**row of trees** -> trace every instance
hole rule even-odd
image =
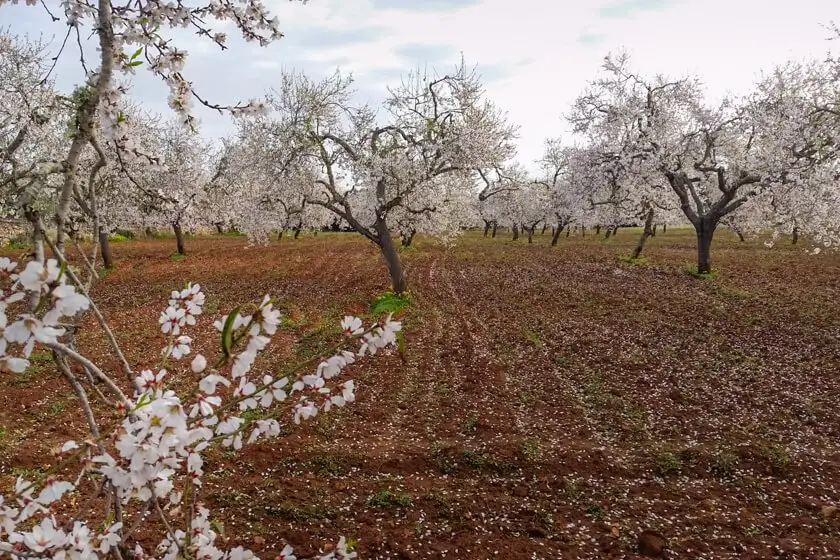
[[[264,102],[251,104],[235,116],[236,133],[217,147],[185,126],[182,118],[165,120],[122,102],[114,124],[130,142],[91,143],[92,149],[80,150],[77,175],[89,179],[74,186],[65,221],[77,229],[94,225],[109,267],[106,233],[119,229],[173,228],[179,252],[184,253],[183,230],[199,227],[233,228],[265,241],[270,233],[339,226],[355,230],[380,248],[395,291],[408,287],[394,238],[408,246],[417,233],[450,240],[465,227],[508,228],[531,239],[537,228],[552,227],[554,245],[566,227],[612,229],[625,223],[645,226],[633,256],[639,257],[656,224],[688,223],[697,231],[697,272],[711,271],[711,245],[716,228],[723,223],[743,235],[765,231],[809,237],[814,244],[833,245],[837,242],[838,200],[835,132],[839,120],[838,58],[783,64],[761,79],[749,95],[708,103],[698,77],[641,76],[633,71],[626,54],[606,57],[601,76],[589,84],[565,116],[575,130],[571,144],[549,138],[535,173],[514,162],[517,130],[487,97],[479,74],[462,60],[452,73],[412,72],[389,93],[381,108],[354,102],[352,78],[339,72],[318,80],[296,71],[283,71]],[[90,97],[90,84],[64,97],[45,79],[44,45],[4,35],[4,79],[21,87],[9,103],[35,103],[37,134],[28,132],[26,154],[33,161],[56,161],[72,137],[75,113]],[[32,220],[44,210],[41,179],[21,190],[18,179],[4,187],[3,212]]]

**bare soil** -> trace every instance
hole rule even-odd
[[[357,539],[360,558],[546,559],[551,558],[638,558],[640,533],[645,551],[662,539],[670,558],[840,558],[840,323],[840,256],[811,256],[784,243],[772,249],[719,232],[712,253],[719,277],[703,281],[684,272],[693,259],[693,235],[681,229],[651,238],[646,263],[630,264],[618,260],[632,250],[637,233],[623,229],[616,238],[561,237],[559,247],[549,248],[550,235],[536,236],[534,245],[468,233],[451,249],[421,239],[404,254],[413,303],[403,315],[407,346],[403,357],[393,352],[357,363],[350,371],[358,386],[356,403],[297,428],[290,420],[286,435],[235,455],[219,452],[208,456],[203,500],[225,523],[224,539],[229,546],[245,545],[270,558],[288,541],[304,556],[344,535]],[[353,234],[321,234],[249,248],[244,238],[188,239],[185,260],[171,260],[175,240],[140,240],[112,244],[117,266],[97,284],[95,296],[119,334],[131,364],[153,365],[163,344],[156,321],[170,291],[189,280],[203,284],[208,294],[206,314],[216,316],[268,292],[279,299],[289,318],[258,367],[274,371],[337,340],[336,323],[344,313],[366,314],[370,302],[388,286],[384,267],[374,246]],[[35,475],[55,445],[85,433],[72,393],[41,350],[28,373],[0,377],[0,483],[10,484],[15,474]],[[83,332],[79,347],[120,374],[93,326]],[[191,335],[212,345],[210,316]]]

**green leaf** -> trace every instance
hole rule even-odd
[[[135,51],[131,57],[131,60],[134,61],[143,51],[143,47],[140,47]]]
[[[400,330],[401,331],[397,331],[396,336],[398,347],[398,352],[403,355],[405,351],[405,338],[404,331]]]
[[[235,307],[227,317],[222,332],[222,350],[225,356],[230,356],[230,351],[233,344],[233,328],[234,322],[239,313],[240,307]]]
[[[138,60],[136,61],[132,61],[126,64],[126,66],[131,67],[135,67],[139,66],[143,64],[143,62],[142,60]]]

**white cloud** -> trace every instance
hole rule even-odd
[[[183,35],[183,47],[191,53],[186,72],[207,97],[222,103],[258,96],[277,83],[277,68],[294,67],[322,76],[338,65],[354,74],[363,99],[383,97],[386,84],[393,84],[415,65],[425,63],[443,70],[456,62],[461,53],[487,77],[487,93],[521,127],[520,160],[527,165],[540,155],[544,138],[567,133],[562,117],[587,82],[597,76],[604,54],[624,48],[630,52],[635,68],[642,73],[699,74],[705,81],[712,97],[745,92],[760,72],[788,59],[822,55],[832,45],[824,40],[829,34],[819,26],[837,15],[834,3],[827,0],[799,0],[795,3],[752,0],[605,0],[593,3],[570,0],[321,0],[305,4],[276,0],[268,2],[278,16],[287,37],[263,50],[235,39],[233,29],[227,28],[232,48],[220,54],[199,37]],[[206,133],[220,134],[231,129],[227,119],[209,112],[202,114]],[[15,5],[10,20],[6,15],[7,5],[2,8],[4,22],[13,28],[25,18],[33,31],[41,29]],[[141,79],[136,90],[143,97],[162,92]],[[61,68],[78,65],[77,59],[71,56]]]

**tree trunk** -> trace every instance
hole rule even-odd
[[[149,238],[153,237],[153,233],[150,227],[146,227],[144,232],[146,237]]]
[[[552,247],[557,245],[560,234],[564,228],[564,224],[560,223],[559,222],[556,228],[554,228],[553,233],[551,245]]]
[[[663,223],[663,234],[666,234],[667,232],[667,223]]]
[[[573,227],[569,226],[566,229],[566,237],[568,238],[570,235],[572,228]]]
[[[491,238],[495,238],[496,237],[497,229],[497,224],[494,220],[492,228],[492,233]]]
[[[791,243],[792,245],[796,245],[798,243],[799,233],[798,227],[794,227],[792,233],[792,238]]]
[[[697,274],[707,274],[711,273],[710,251],[714,233],[717,223],[713,220],[701,218],[695,227],[697,239]]]
[[[609,239],[611,236],[613,231],[611,227],[608,226],[606,229],[605,235],[605,239]]]
[[[385,220],[381,218],[377,218],[375,225],[379,246],[389,272],[393,291],[398,294],[406,291],[407,285],[400,257],[396,247],[391,237],[389,229]]]
[[[278,232],[277,237],[279,242],[281,240],[283,236],[284,230],[280,229]]]
[[[318,236],[318,229],[314,229],[313,232],[313,236],[316,237]]]
[[[184,241],[182,229],[179,223],[175,223],[173,226],[173,230],[175,234],[176,240],[177,249],[177,253],[181,255],[185,255]]]
[[[483,236],[486,237],[487,237],[491,226],[491,222],[485,220],[485,224],[483,232]]]
[[[652,224],[654,216],[654,211],[651,207],[646,217],[642,234],[632,255],[632,259],[638,259],[642,252],[646,241],[649,236],[651,236],[653,231]]]
[[[585,237],[586,235],[586,230],[585,226],[581,226],[581,231],[582,237]]]
[[[617,236],[618,230],[619,230],[619,226],[614,226],[613,229],[613,234],[612,232],[613,237]]]
[[[514,224],[513,227],[513,241],[517,241],[519,237],[520,233],[518,224]]]
[[[299,226],[294,229],[294,239],[298,239],[301,231],[301,227]]]
[[[112,269],[113,265],[113,260],[110,248],[109,238],[105,228],[100,226],[98,234],[101,254],[103,260],[103,264],[106,269]]]
[[[215,225],[218,234],[223,234],[224,232],[223,224],[221,223],[216,223]]]
[[[533,237],[535,229],[535,227],[530,227],[532,228],[523,228],[527,233],[528,239],[528,243],[531,244],[533,243]]]
[[[651,236],[654,237],[656,236],[658,224],[654,224],[651,232]]]
[[[411,246],[415,232],[413,231],[409,233],[409,234],[401,236],[401,243],[402,247],[406,247],[406,248]]]
[[[601,227],[602,226],[598,225],[595,228],[595,232],[596,236],[599,235],[600,235]]]
[[[548,224],[544,224],[541,231],[541,235],[545,235],[546,230],[548,226],[546,225]]]

